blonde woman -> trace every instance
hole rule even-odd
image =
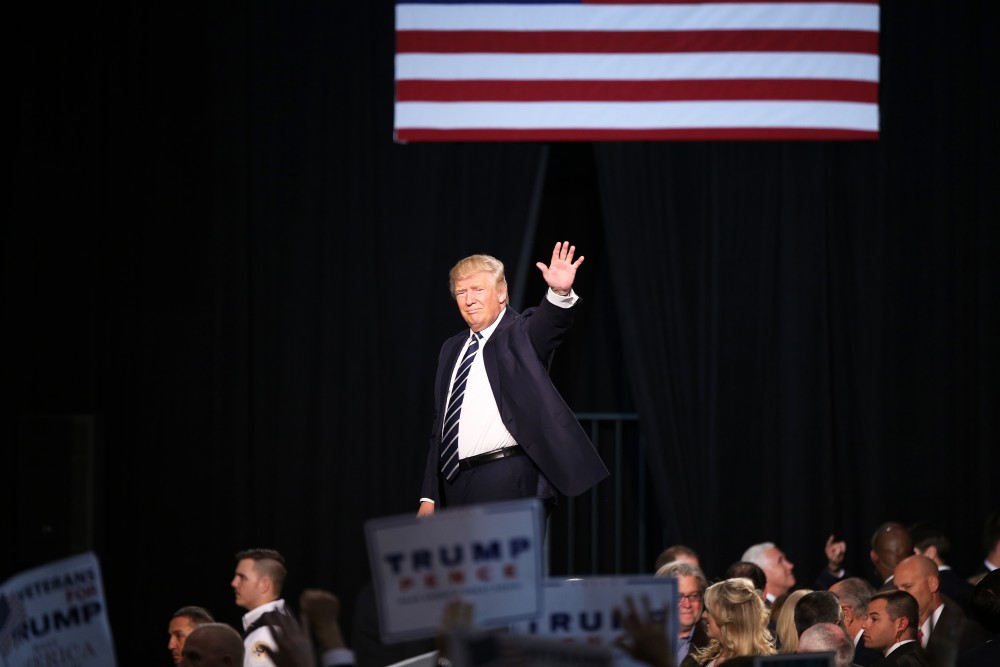
[[[800,599],[812,590],[806,589],[800,589],[789,593],[777,613],[774,624],[779,650],[781,654],[792,654],[797,652],[799,635],[794,620],[795,607]]]
[[[724,663],[732,667],[752,665],[754,655],[775,655],[774,639],[767,628],[768,616],[764,603],[756,592],[752,582],[745,578],[735,578],[718,582],[707,589],[704,596],[706,628],[710,643],[696,654],[695,660],[704,667],[718,667]]]

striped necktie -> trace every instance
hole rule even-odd
[[[448,482],[452,481],[457,474],[459,467],[458,444],[460,413],[468,378],[474,358],[479,348],[479,340],[482,334],[474,333],[463,358],[456,372],[452,388],[450,400],[445,411],[445,417],[442,429],[442,445],[440,459],[440,469]]]

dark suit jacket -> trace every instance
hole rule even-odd
[[[986,643],[961,654],[957,662],[957,667],[995,667],[1000,664],[1000,638],[994,638]]]
[[[967,616],[971,616],[971,599],[974,586],[964,579],[958,576],[954,571],[950,569],[939,570],[938,576],[941,593],[956,602]]]
[[[919,642],[913,641],[896,648],[893,652],[881,660],[873,664],[873,667],[929,667],[930,664],[924,651],[921,647]]]
[[[539,306],[518,314],[508,307],[504,312],[496,329],[482,348],[483,362],[503,423],[528,456],[559,493],[568,496],[579,495],[609,476],[609,472],[573,413],[559,394],[548,375],[551,358],[573,321],[573,308],[561,308],[544,299]],[[427,462],[421,496],[440,502],[439,456],[443,414],[452,372],[469,334],[467,329],[446,341],[441,349],[436,376],[434,398],[435,410]]]
[[[854,656],[854,663],[863,667],[868,667],[884,658],[882,652],[866,647],[862,638],[856,646]]]
[[[926,650],[930,664],[934,667],[952,667],[956,662],[958,655],[987,641],[991,636],[975,621],[966,617],[957,603],[946,597],[942,596],[944,608],[928,639]]]

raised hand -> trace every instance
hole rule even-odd
[[[584,260],[582,255],[574,261],[575,247],[566,242],[556,242],[550,263],[546,266],[543,262],[536,263],[547,285],[557,294],[565,296],[570,293],[575,277],[577,269]]]
[[[825,553],[828,560],[827,568],[830,572],[835,573],[839,572],[846,555],[846,541],[834,541],[834,535],[830,535],[825,546]]]
[[[656,619],[652,611],[648,597],[642,596],[642,612],[638,611],[631,596],[625,596],[625,612],[617,611],[626,635],[616,638],[615,643],[634,659],[656,667],[674,667],[675,659],[670,650],[670,646],[666,633],[666,619]]]

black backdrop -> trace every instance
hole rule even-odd
[[[392,17],[390,3],[194,3],[164,6],[102,4],[24,10],[12,24],[14,53],[7,106],[15,110],[10,214],[3,228],[3,449],[5,522],[4,576],[80,544],[32,522],[32,517],[93,500],[91,543],[102,561],[121,664],[166,664],[164,633],[169,614],[182,604],[203,603],[229,622],[239,618],[228,591],[233,551],[249,546],[279,547],[292,563],[291,590],[320,585],[342,594],[347,610],[367,572],[361,527],[367,518],[414,511],[429,422],[431,376],[439,342],[462,326],[446,293],[446,269],[460,256],[485,250],[504,258],[521,308],[543,292],[533,266],[561,238],[575,241],[587,257],[578,286],[584,298],[575,335],[557,358],[553,375],[576,410],[636,410],[648,449],[663,542],[687,542],[702,552],[709,574],[717,574],[750,543],[773,538],[796,560],[801,583],[810,584],[829,531],[848,537],[851,567],[865,573],[866,538],[881,519],[930,520],[946,526],[956,543],[955,566],[969,571],[982,555],[979,532],[987,512],[997,506],[998,426],[997,61],[982,2],[924,1],[883,6],[882,139],[876,143],[392,144]],[[38,421],[92,415],[93,471],[58,456],[37,462]]]

